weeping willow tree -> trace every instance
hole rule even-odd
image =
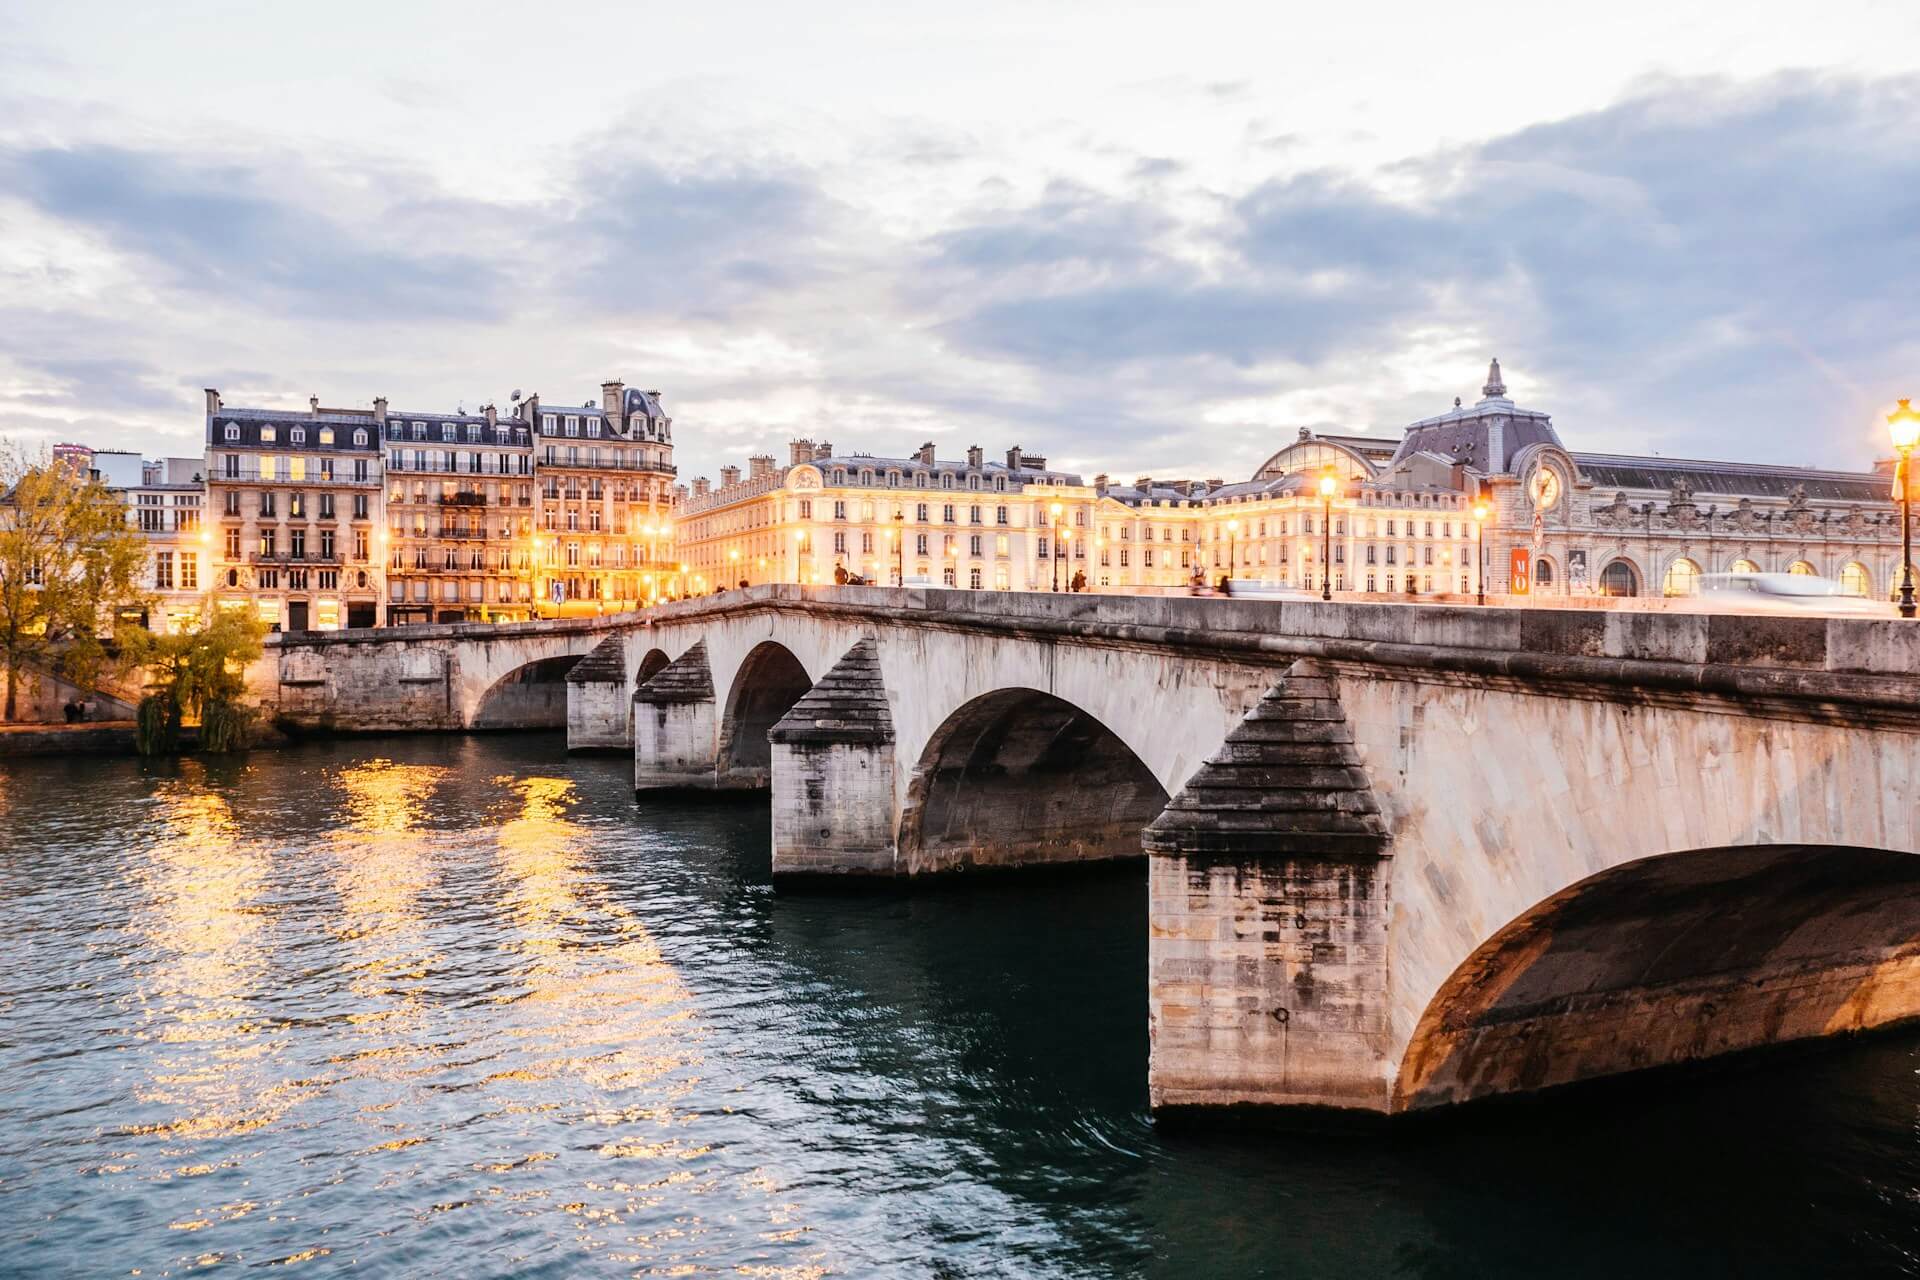
[[[106,487],[75,468],[0,441],[0,663],[5,670],[4,720],[17,718],[17,693],[24,672],[35,666],[49,667],[83,688],[92,688],[108,658],[107,644],[120,611],[142,603],[138,581],[146,559],[146,541],[127,523],[125,503]]]
[[[204,615],[194,629],[160,636],[143,629],[125,636],[127,658],[147,673],[149,693],[140,706],[138,740],[143,754],[160,754],[173,750],[183,725],[198,720],[203,751],[225,752],[243,745],[253,710],[244,703],[246,666],[261,656],[266,627],[252,611],[215,608]]]

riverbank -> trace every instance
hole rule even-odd
[[[110,720],[72,724],[18,724],[0,725],[0,758],[57,754],[136,755],[136,726],[134,720]]]

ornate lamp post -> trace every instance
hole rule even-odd
[[[896,586],[904,587],[904,526],[905,518],[903,510],[897,510],[894,517],[895,527],[893,534],[896,553]]]
[[[1489,514],[1489,508],[1485,500],[1477,500],[1472,510],[1476,530],[1477,588],[1477,604],[1484,606],[1486,602],[1485,597],[1485,569],[1484,522]]]
[[[1322,601],[1331,601],[1331,505],[1338,481],[1330,470],[1321,476],[1318,486],[1323,506],[1323,553],[1321,571],[1323,580],[1322,589]]]
[[[1053,543],[1050,556],[1052,576],[1052,591],[1059,592],[1060,533],[1063,505],[1056,501],[1050,505],[1053,534]]]
[[[733,566],[734,583],[738,581],[738,568],[741,557],[741,551],[736,547],[730,549],[728,553],[729,559]],[[733,584],[729,582],[726,586],[730,588]]]
[[[1911,544],[1911,457],[1916,441],[1920,441],[1920,413],[1912,408],[1908,399],[1900,399],[1896,411],[1887,418],[1892,442],[1899,456],[1897,484],[1902,513],[1902,578],[1899,596],[1899,613],[1903,618],[1912,619],[1916,616],[1916,607]]]
[[[1226,522],[1229,546],[1228,565],[1228,577],[1230,581],[1236,575],[1236,559],[1237,533],[1240,522],[1236,517]]]

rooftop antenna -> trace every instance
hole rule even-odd
[[[519,402],[522,398],[522,390],[515,388],[511,394],[511,401],[515,403]]]

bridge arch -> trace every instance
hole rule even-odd
[[[1874,848],[1777,843],[1702,849],[1638,858],[1590,876],[1553,895],[1500,928],[1452,973],[1430,1000],[1401,1059],[1393,1089],[1393,1110],[1411,1110],[1548,1088],[1823,1036],[1861,1031],[1920,1019],[1920,856]]]
[[[652,648],[643,656],[637,668],[633,683],[636,687],[650,679],[671,663],[669,655],[661,648]]]
[[[772,755],[768,732],[814,684],[805,666],[786,645],[771,639],[756,644],[739,664],[729,689],[719,731],[717,756],[718,770],[735,786],[769,786]]]
[[[928,739],[908,783],[898,843],[900,864],[914,872],[1050,863],[1076,863],[1142,856],[1141,830],[1168,804],[1168,794],[1142,759],[1107,725],[1072,702],[1031,687],[1003,688],[973,698],[948,715]]]
[[[532,660],[519,666],[490,685],[476,703],[468,725],[474,729],[562,729],[566,727],[568,700],[565,676],[584,655],[564,654]]]

